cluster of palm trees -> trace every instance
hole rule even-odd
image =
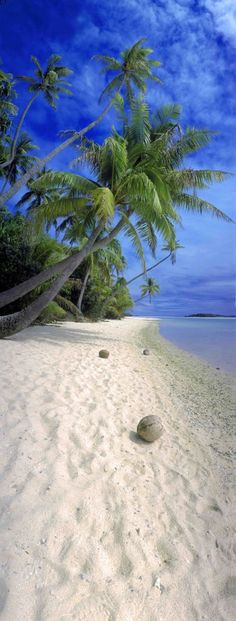
[[[224,180],[224,172],[212,170],[198,170],[183,167],[185,157],[208,144],[212,137],[211,132],[192,128],[185,130],[180,126],[180,107],[176,105],[165,106],[152,117],[144,96],[148,79],[160,80],[152,71],[160,63],[149,59],[152,50],[146,47],[143,39],[121,54],[121,61],[107,56],[99,56],[99,61],[103,63],[103,71],[113,71],[114,76],[104,89],[100,99],[109,95],[109,101],[97,119],[81,130],[70,132],[69,137],[48,155],[37,161],[14,183],[8,177],[9,189],[1,195],[2,205],[27,183],[27,192],[20,200],[18,205],[28,203],[30,216],[36,229],[53,226],[63,234],[63,239],[72,244],[73,252],[66,258],[25,282],[0,295],[0,307],[26,294],[34,288],[48,281],[49,285],[38,298],[21,311],[0,319],[0,331],[3,337],[30,325],[49,302],[53,300],[72,273],[86,260],[84,289],[93,268],[94,258],[107,249],[111,252],[118,234],[122,231],[134,246],[137,255],[143,263],[143,274],[153,267],[146,268],[144,247],[148,246],[154,258],[159,237],[163,239],[168,250],[168,257],[174,258],[174,254],[179,245],[176,240],[176,227],[181,221],[179,208],[201,213],[206,212],[229,221],[228,217],[213,205],[198,197],[197,191],[207,187],[210,183]],[[19,123],[21,128],[26,112],[42,90],[49,103],[55,105],[51,87],[56,94],[65,88],[64,80],[69,70],[58,66],[59,57],[53,57],[49,71],[43,72],[36,58],[37,87],[34,81],[28,79],[30,88],[34,93]],[[78,152],[73,164],[91,170],[91,177],[75,173],[47,171],[43,166],[71,143],[76,143]],[[112,106],[117,109],[118,126],[101,145],[87,138],[87,133],[99,122]],[[158,292],[158,285],[150,277],[142,288],[142,298],[147,293],[152,294]],[[19,127],[14,136],[6,171],[15,159]]]

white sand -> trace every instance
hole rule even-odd
[[[2,450],[0,522],[1,530],[0,559],[0,621],[233,621],[236,608],[236,569],[234,565],[236,546],[233,542],[232,459],[231,417],[232,409],[232,383],[230,379],[177,349],[156,334],[156,323],[139,319],[85,325],[68,323],[61,326],[33,327],[1,343],[1,408]],[[163,437],[152,445],[137,439],[135,432],[139,419],[146,414],[157,414],[164,424]],[[98,358],[98,350],[105,347],[110,350],[110,358],[105,360]],[[145,344],[153,350],[149,357],[142,356],[142,348]]]

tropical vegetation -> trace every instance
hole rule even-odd
[[[144,98],[148,81],[160,82],[154,71],[160,63],[149,58],[152,52],[142,38],[117,59],[106,56],[96,57],[103,64],[102,71],[114,73],[99,99],[108,98],[108,102],[98,117],[84,128],[71,132],[59,145],[43,158],[36,158],[33,154],[34,146],[28,137],[21,133],[24,120],[36,98],[42,93],[50,105],[55,106],[55,100],[61,93],[69,94],[67,80],[70,70],[59,63],[61,59],[54,55],[49,60],[45,72],[41,67],[38,60],[33,57],[36,69],[34,78],[23,77],[32,94],[15,127],[13,121],[16,110],[14,102],[14,80],[9,74],[0,73],[0,113],[2,129],[0,151],[0,173],[4,181],[0,201],[5,207],[21,188],[25,191],[17,203],[17,208],[27,208],[23,218],[28,235],[43,236],[60,245],[64,253],[63,257],[42,264],[37,272],[22,274],[0,294],[0,308],[9,309],[8,305],[17,304],[14,311],[0,318],[0,333],[6,336],[26,327],[36,320],[55,299],[78,316],[85,311],[91,316],[120,316],[133,305],[125,281],[119,274],[126,265],[118,238],[120,232],[127,237],[142,265],[142,272],[132,278],[131,282],[143,274],[142,297],[155,295],[159,289],[153,278],[147,277],[147,272],[168,258],[175,261],[175,252],[180,246],[176,239],[176,231],[181,222],[181,213],[183,209],[197,213],[209,213],[213,216],[229,221],[228,216],[198,195],[199,191],[225,178],[225,172],[213,170],[198,170],[185,166],[186,158],[208,144],[212,138],[211,131],[181,127],[181,107],[175,104],[164,106],[153,114]],[[75,172],[47,170],[46,164],[74,142],[76,154],[73,164]],[[100,122],[113,106],[116,113],[116,125],[102,143],[89,139],[88,132]],[[147,248],[154,258],[161,239],[168,254],[147,268],[145,259]],[[84,173],[76,173],[77,165]]]

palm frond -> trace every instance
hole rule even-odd
[[[179,205],[179,206],[184,208],[188,211],[192,211],[196,213],[208,213],[213,216],[217,218],[225,220],[227,222],[234,222],[229,216],[217,208],[212,204],[194,195],[184,193],[180,193],[175,195],[174,200],[175,204]]]
[[[153,257],[155,257],[157,244],[157,238],[155,230],[153,224],[150,222],[141,219],[136,222],[136,226],[141,238],[146,242],[151,251]]]
[[[163,153],[164,160],[167,164],[173,168],[178,166],[182,163],[185,156],[189,154],[193,153],[206,146],[210,143],[215,133],[207,129],[198,130],[194,128],[187,128],[186,132],[177,140],[174,142],[169,144],[169,146],[165,153]]]
[[[125,214],[123,214],[124,222],[123,230],[125,235],[129,238],[134,248],[138,258],[140,259],[142,266],[145,271],[146,267],[145,255],[141,241],[135,226]]]
[[[92,194],[93,198],[94,207],[98,217],[102,219],[106,220],[113,217],[114,215],[115,203],[115,199],[113,194],[109,188],[105,187],[95,189]]]
[[[99,186],[96,182],[89,179],[80,175],[75,174],[67,172],[47,172],[37,179],[30,184],[30,187],[34,189],[54,189],[52,188],[61,189],[72,189],[82,193],[83,194],[89,193]]]
[[[73,199],[65,197],[54,201],[50,201],[41,205],[35,209],[31,209],[30,215],[33,223],[36,230],[40,230],[44,224],[51,224],[55,222],[57,218],[66,217],[77,212],[81,209],[87,208],[87,199],[83,198],[79,198]]]
[[[32,61],[36,67],[37,71],[37,76],[41,78],[39,79],[43,79],[44,75],[43,69],[42,68],[37,57],[36,57],[32,55],[31,58]]]
[[[126,143],[124,139],[113,131],[113,135],[106,140],[105,139],[104,145],[100,153],[100,173],[99,175],[101,182],[105,185],[109,180],[111,189],[115,189],[119,181],[125,173],[127,169],[127,158],[128,160],[127,152]]]
[[[134,100],[131,107],[131,121],[129,127],[129,139],[132,144],[136,144],[140,143],[143,145],[149,142],[150,138],[150,129],[151,127],[149,119],[149,109],[148,105],[139,98]]]
[[[182,106],[176,103],[169,103],[171,104],[166,104],[161,107],[154,116],[153,119],[159,122],[157,123],[163,125],[165,124],[170,122],[174,120],[175,121],[179,120],[181,114],[182,108]]]
[[[98,102],[99,100],[99,104],[105,96],[108,95],[117,88],[118,90],[121,85],[123,80],[123,76],[124,75],[120,74],[114,78],[106,86],[103,90],[100,96]]]
[[[200,188],[198,189],[206,188],[214,182],[221,182],[227,177],[228,173],[222,171],[205,169],[207,170],[184,169],[184,170],[175,171],[168,173],[168,179],[171,184],[173,180],[175,188],[179,190],[183,189],[192,188]]]
[[[141,215],[143,215],[143,209],[147,209],[151,213],[155,212],[160,214],[162,211],[161,205],[158,194],[156,188],[152,182],[145,173],[141,172],[139,174],[131,173],[124,178],[119,187],[119,194],[124,196],[124,198],[128,202],[126,197],[130,197],[128,201],[135,211]]]

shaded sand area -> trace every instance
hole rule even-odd
[[[233,441],[232,437],[233,381],[190,355],[182,352],[157,334],[157,322],[131,318],[121,321],[87,324],[66,323],[61,326],[33,327],[1,343],[1,465],[0,620],[6,621],[233,621],[236,607],[236,544],[233,539],[234,508],[233,497]],[[155,444],[149,444],[137,439],[135,432],[139,419],[148,414],[157,414],[162,420],[165,432]],[[110,358],[106,360],[98,358],[98,350],[105,347],[110,350]],[[142,356],[143,345],[151,348],[151,356]]]

